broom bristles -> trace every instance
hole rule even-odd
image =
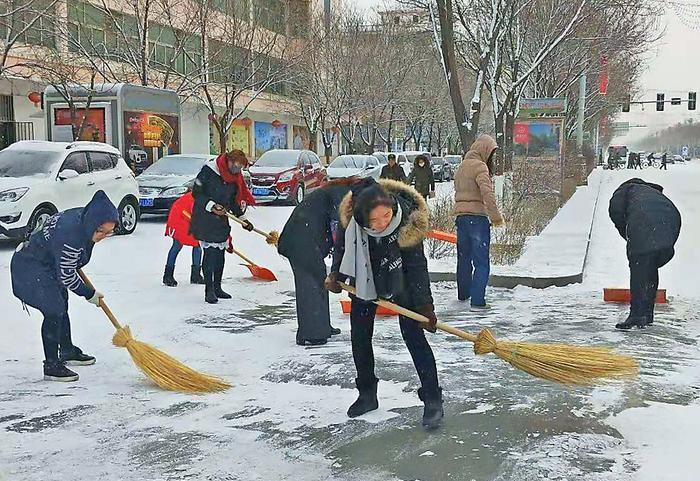
[[[489,329],[483,329],[478,335],[474,345],[475,355],[493,353],[516,368],[539,378],[564,384],[589,385],[604,379],[628,378],[637,375],[639,368],[637,361],[630,357],[617,354],[608,348],[577,346],[561,344],[544,344],[509,341],[497,341]]]
[[[118,347],[126,347],[135,365],[150,379],[161,388],[168,390],[192,393],[215,392],[226,390],[232,386],[221,378],[200,373],[178,361],[169,355],[146,343],[134,339],[128,326],[124,326],[116,331],[113,337],[113,344]]]
[[[266,238],[267,243],[270,245],[277,245],[279,240],[280,235],[278,231],[271,231]]]

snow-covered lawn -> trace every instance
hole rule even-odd
[[[604,173],[585,281],[580,285],[542,290],[490,290],[493,312],[472,314],[455,300],[453,283],[433,285],[439,318],[471,332],[488,325],[501,338],[609,344],[640,359],[643,370],[638,380],[593,388],[562,388],[520,374],[493,357],[475,358],[469,344],[439,333],[431,337],[446,398],[445,428],[426,435],[418,425],[421,409],[416,393],[417,378],[394,319],[378,320],[374,334],[381,409],[364,418],[349,421],[344,413],[355,396],[347,317],[342,315],[335,297],[332,304],[333,323],[344,332],[325,347],[305,348],[296,347],[293,284],[288,263],[256,236],[234,227],[234,240],[252,259],[276,272],[279,283],[258,283],[229,255],[224,283],[235,299],[211,307],[203,302],[203,287],[188,284],[189,250],[181,252],[176,273],[180,286],[171,290],[160,284],[168,243],[161,218],[143,221],[133,236],[113,238],[98,246],[87,271],[121,321],[131,326],[136,338],[152,343],[195,368],[228,378],[235,386],[226,393],[197,396],[159,391],[146,381],[123,350],[111,346],[112,327],[99,310],[79,298],[70,298],[74,342],[99,359],[96,365],[79,369],[80,382],[68,384],[42,382],[39,313],[26,314],[10,292],[8,267],[13,246],[0,244],[0,265],[3,275],[0,303],[3,326],[0,348],[0,481],[85,479],[116,480],[317,480],[334,479],[507,480],[558,479],[567,480],[696,479],[700,461],[691,451],[700,441],[700,408],[696,400],[700,369],[697,271],[700,230],[700,164],[672,165],[667,172],[644,170],[639,176],[663,184],[683,213],[684,225],[675,260],[661,272],[661,283],[673,298],[671,304],[659,308],[654,328],[642,332],[617,333],[612,326],[625,315],[625,307],[602,303],[602,287],[626,285],[628,275],[623,242],[607,217],[607,202],[615,187],[633,173],[622,171]],[[260,207],[249,215],[259,228],[280,230],[291,207]]]

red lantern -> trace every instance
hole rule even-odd
[[[211,122],[213,122],[217,120],[218,119],[218,115],[215,113],[210,113],[208,116],[208,120]]]
[[[606,56],[601,56],[601,71],[599,75],[599,91],[600,95],[606,95],[609,81],[608,66],[608,60]]]
[[[252,125],[253,124],[253,120],[247,117],[242,119],[241,118],[240,122],[242,125],[248,127]]]
[[[282,126],[282,123],[278,120],[273,120],[271,124],[274,128],[278,128]]]
[[[36,106],[37,106],[41,103],[42,99],[42,94],[38,92],[34,91],[28,94],[28,99]]]

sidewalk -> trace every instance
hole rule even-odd
[[[551,286],[564,286],[569,284],[582,282],[584,267],[589,247],[591,231],[602,179],[602,170],[596,169],[589,176],[587,186],[581,186],[559,211],[553,219],[541,233],[528,239],[521,257],[515,264],[508,266],[492,266],[489,284],[496,287],[512,288],[518,285],[523,285],[536,288],[545,288]],[[431,260],[429,266],[432,281],[456,281],[456,259]]]

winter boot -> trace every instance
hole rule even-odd
[[[78,374],[70,370],[61,362],[56,360],[44,361],[44,380],[50,381],[69,382],[77,381],[79,378]]]
[[[332,327],[331,325],[331,336],[337,335],[341,334],[341,330],[338,328]]]
[[[91,365],[95,364],[96,360],[94,356],[84,354],[80,348],[73,346],[65,350],[61,349],[59,355],[59,361],[68,366],[84,366]]]
[[[304,346],[314,346],[323,345],[327,344],[328,340],[326,339],[297,339],[296,341],[297,345]]]
[[[174,278],[174,266],[166,266],[165,268],[165,272],[163,278],[163,284],[169,287],[176,287],[178,284],[176,280]]]
[[[356,378],[356,383],[359,393],[359,397],[349,408],[347,412],[348,417],[353,418],[360,416],[368,412],[378,409],[377,388],[378,381],[376,379],[374,382],[364,385],[360,385],[359,380]]]
[[[214,274],[213,278],[214,280],[213,285],[215,294],[217,298],[222,299],[230,299],[233,297],[224,291],[221,287],[221,283],[223,274],[223,265],[221,265]]]
[[[651,323],[646,316],[635,316],[629,315],[626,320],[622,322],[615,325],[616,328],[622,330],[628,330],[635,326],[639,328],[644,328]]]
[[[201,266],[197,265],[192,265],[191,270],[190,283],[193,284],[203,285],[205,283],[203,278],[201,274]]]
[[[204,272],[205,290],[205,302],[210,304],[214,304],[218,303],[218,299],[215,292],[214,288],[213,277],[211,271],[205,270]]]
[[[418,393],[419,398],[424,402],[424,409],[422,421],[422,424],[425,429],[430,430],[436,429],[441,426],[444,415],[442,394],[442,390],[440,387],[436,393],[430,393],[423,388],[419,388]]]
[[[471,304],[469,309],[473,312],[486,312],[490,310],[491,306],[488,304],[479,305]]]

